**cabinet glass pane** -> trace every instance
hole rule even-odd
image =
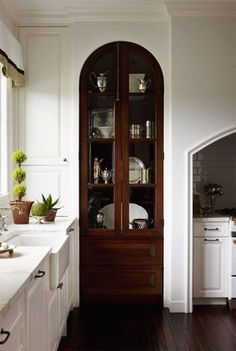
[[[88,222],[89,228],[110,229],[114,229],[114,207],[113,202],[114,204],[113,193],[113,188],[95,188],[91,186],[88,192]]]
[[[155,224],[155,215],[154,217],[155,209],[155,192],[154,188],[130,188],[129,193],[129,222],[130,220],[129,229],[139,229],[154,228]]]
[[[91,70],[89,74],[88,85],[88,91],[91,92],[99,92],[104,93],[114,91],[115,84],[116,84],[115,80],[114,71],[115,60],[116,56],[114,51],[111,51],[99,57],[91,68]]]
[[[140,93],[153,92],[154,90],[154,78],[152,69],[150,65],[143,56],[135,52],[131,51],[129,55],[129,92],[132,93]]]
[[[144,184],[155,183],[155,174],[156,170],[155,163],[155,143],[144,143],[135,141],[137,142],[130,142],[129,149],[129,184]]]
[[[113,96],[107,97],[109,96],[89,96],[88,124],[88,133],[90,138],[115,138],[115,110],[114,108],[115,100]]]
[[[88,173],[89,177],[88,182],[94,184],[109,184],[113,183],[114,179],[113,175],[114,175],[115,168],[114,161],[115,163],[114,156],[113,143],[101,143],[97,142],[95,143],[90,143],[89,156],[89,171]]]
[[[129,95],[129,134],[130,138],[142,138],[146,139],[155,138],[155,100],[153,95]]]

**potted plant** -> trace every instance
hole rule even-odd
[[[23,150],[20,149],[12,153],[12,161],[17,164],[17,167],[13,170],[12,175],[13,180],[18,183],[12,188],[12,193],[17,200],[10,201],[9,203],[12,209],[13,219],[15,224],[29,224],[29,217],[30,211],[33,201],[27,201],[22,199],[26,194],[26,187],[23,183],[26,178],[26,171],[22,169],[22,163],[26,161],[27,157]]]
[[[55,220],[56,214],[58,209],[60,209],[60,207],[55,207],[58,203],[59,202],[59,198],[58,198],[55,200],[52,199],[52,195],[50,193],[46,198],[42,193],[42,202],[38,202],[33,205],[31,211],[32,216],[39,217],[43,217],[44,221],[49,222],[54,222]]]

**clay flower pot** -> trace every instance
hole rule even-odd
[[[13,201],[10,201],[9,204],[11,206],[12,210],[14,224],[28,224],[29,222],[29,217],[31,208],[34,201],[22,201],[17,200]]]
[[[57,211],[57,209],[52,209],[50,210],[49,210],[48,214],[44,217],[44,221],[47,222],[54,222],[55,220],[56,215]]]

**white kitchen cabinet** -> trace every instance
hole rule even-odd
[[[195,236],[193,241],[194,249],[194,283],[193,285],[194,297],[221,298],[226,298],[228,295],[229,267],[229,233],[228,218],[202,218],[194,219],[193,231]]]
[[[50,290],[48,296],[48,330],[48,350],[51,351],[55,351],[57,350],[60,339],[59,338],[59,312],[58,307],[59,303],[58,298],[58,293],[57,289],[53,290]]]
[[[25,340],[25,296],[23,292],[22,294],[16,301],[11,304],[9,308],[5,313],[5,314],[0,317],[0,351],[22,351],[26,349]]]
[[[25,87],[19,90],[19,147],[24,149],[28,157],[25,165],[28,175],[26,180],[27,190],[27,197],[36,200],[41,200],[41,193],[47,194],[51,193],[54,198],[60,197],[60,202],[63,207],[58,214],[62,215],[68,215],[69,209],[68,195],[70,191],[69,170],[70,163],[69,146],[69,141],[71,141],[71,134],[70,130],[72,111],[72,105],[69,98],[71,86],[70,73],[70,53],[68,35],[68,28],[64,27],[36,27],[32,28],[22,27],[19,30],[19,39],[22,46],[26,78],[26,83]]]
[[[78,307],[79,305],[79,228],[78,219],[75,219],[69,227],[68,226],[67,233],[70,238],[70,261],[68,269],[68,292],[69,308],[74,307]]]
[[[58,347],[60,340],[61,336],[66,335],[66,325],[69,312],[71,305],[68,298],[69,294],[68,277],[69,273],[68,269],[67,269],[61,281],[58,286],[56,290],[49,290],[48,297],[48,349],[51,351],[56,351]]]
[[[31,281],[27,287],[26,292],[26,329],[27,351],[43,351],[47,350],[47,343],[48,345],[47,336],[47,314],[48,306],[47,299],[49,287],[49,279],[48,275],[49,271],[49,260],[47,256],[40,265],[37,270],[33,272]]]
[[[59,306],[58,304],[59,312],[59,336],[65,336],[66,334],[66,325],[68,314],[68,276],[67,278],[68,273],[68,269],[67,269],[59,285],[58,290],[58,296]]]

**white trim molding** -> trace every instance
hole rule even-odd
[[[172,17],[217,17],[221,17],[236,18],[236,1],[212,1],[214,0],[208,1],[169,1],[167,0],[166,3],[167,10],[171,18]]]
[[[189,311],[186,311],[186,302],[184,301],[171,301],[173,300],[169,301],[168,306],[166,306],[164,307],[168,307],[170,312],[173,313],[185,313]]]
[[[163,1],[150,0],[101,0],[98,2],[95,0],[81,0],[76,2],[60,0],[56,7],[49,3],[44,6],[35,6],[35,4],[26,6],[21,5],[15,0],[2,0],[2,5],[11,15],[18,26],[51,25],[67,25],[76,22],[89,22],[93,21],[102,22],[136,22],[148,22],[165,21],[169,20],[169,16],[167,12],[165,4]]]

